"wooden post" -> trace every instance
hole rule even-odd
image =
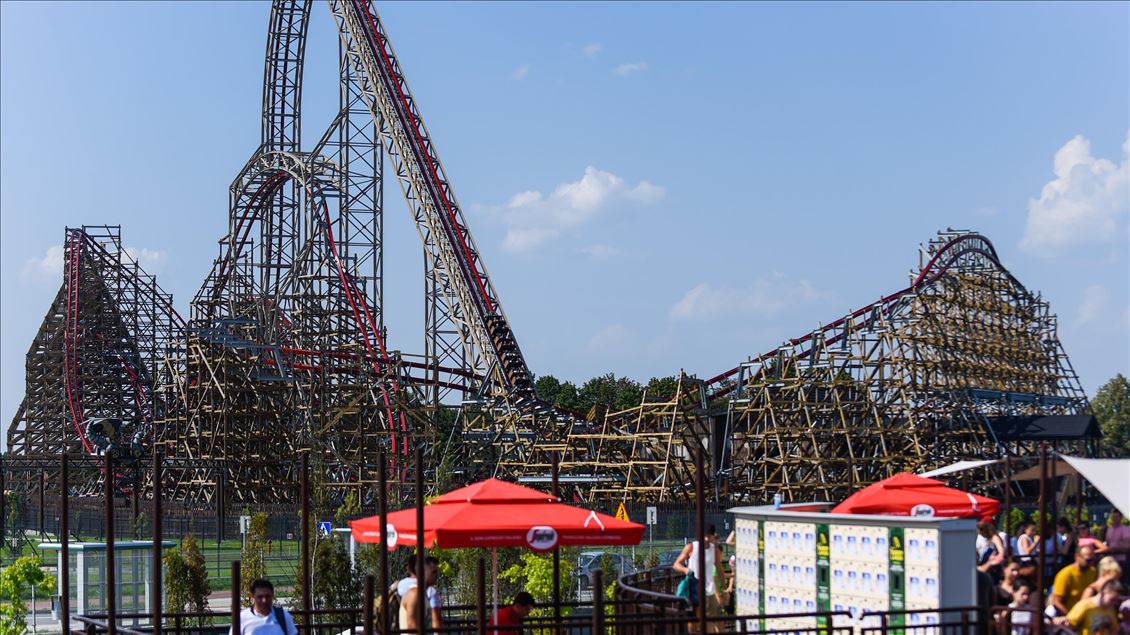
[[[67,456],[64,452],[61,457],[60,484],[60,495],[59,499],[60,515],[59,537],[60,543],[60,556],[61,564],[59,572],[62,594],[60,610],[60,624],[63,635],[70,635],[70,581],[69,538],[69,465]]]
[[[105,600],[107,620],[108,635],[115,635],[117,631],[116,626],[116,600],[117,596],[116,581],[116,568],[114,544],[115,537],[113,497],[114,493],[114,470],[112,457],[107,453],[104,458],[104,479],[105,547],[105,565],[106,593]]]

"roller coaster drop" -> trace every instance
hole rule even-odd
[[[494,474],[535,482],[546,479],[551,451],[562,457],[565,482],[582,498],[657,500],[686,497],[693,474],[689,447],[710,447],[717,496],[730,500],[764,500],[770,491],[830,495],[895,471],[949,460],[1017,453],[989,435],[985,418],[1004,411],[1085,413],[1086,399],[1055,336],[1055,320],[1044,304],[1004,270],[987,240],[973,234],[950,233],[931,243],[910,287],[705,382],[681,376],[676,395],[646,396],[640,406],[620,413],[565,413],[543,403],[381,22],[368,0],[328,0],[340,39],[338,113],[310,152],[299,149],[303,61],[311,6],[309,0],[273,1],[265,66],[261,144],[230,186],[229,225],[218,256],[183,320],[170,299],[122,248],[117,227],[66,229],[64,282],[28,354],[26,395],[8,432],[8,466],[50,471],[59,453],[115,453],[127,461],[160,446],[172,462],[165,495],[193,508],[238,503],[293,502],[298,452],[311,451],[332,485],[371,483],[377,450],[386,450],[398,484]],[[383,186],[387,159],[421,237],[425,267],[424,351],[412,356],[388,349],[383,316]],[[416,443],[432,452],[422,475],[405,459]],[[1035,396],[1031,399],[988,399],[988,394]]]

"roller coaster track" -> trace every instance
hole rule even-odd
[[[1001,264],[995,248],[987,238],[977,233],[967,232],[950,238],[942,247],[935,252],[921,269],[909,286],[886,296],[847,315],[831,322],[801,337],[789,340],[783,345],[747,361],[745,365],[765,362],[779,355],[784,348],[798,346],[815,340],[825,334],[834,332],[848,322],[870,315],[875,319],[881,314],[891,310],[899,300],[934,282],[943,276],[964,256],[973,254],[980,255],[993,265],[1019,289],[1026,293],[1022,284]],[[733,383],[722,383],[740,373],[744,366],[737,366],[704,380],[711,401],[726,396],[739,387]],[[832,345],[846,336],[841,333],[824,339],[824,345]],[[814,349],[810,348],[797,354],[796,359],[807,358]]]

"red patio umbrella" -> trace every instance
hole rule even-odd
[[[940,481],[908,473],[901,473],[857,491],[833,509],[832,513],[938,517],[987,517],[997,515],[1000,505],[997,500],[977,495],[949,487]]]
[[[443,494],[424,507],[423,542],[426,548],[483,547],[492,549],[492,594],[494,610],[497,614],[497,547],[526,547],[536,551],[548,551],[557,546],[584,545],[638,545],[645,526],[599,513],[560,503],[558,498],[526,487],[494,479],[487,480]],[[401,545],[417,545],[416,508],[408,508],[387,515],[389,549]],[[352,536],[359,542],[379,543],[381,539],[380,516],[351,521]]]
[[[536,551],[550,551],[556,546],[587,545],[637,545],[641,540],[644,526],[599,513],[560,503],[558,498],[526,487],[493,478],[449,492],[431,501],[424,509],[424,546],[429,547],[526,547]],[[417,544],[415,508],[387,514],[390,547]],[[355,541],[368,543],[380,543],[381,531],[379,516],[374,516],[350,522]]]

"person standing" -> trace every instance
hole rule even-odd
[[[274,605],[274,591],[273,584],[267,579],[257,579],[252,582],[250,594],[251,605],[240,612],[240,635],[297,635],[297,630],[292,617],[285,608]],[[229,635],[233,635],[231,629],[229,627]]]
[[[707,616],[722,616],[722,608],[728,603],[723,586],[717,579],[723,570],[723,564],[721,550],[718,545],[718,538],[714,523],[708,523],[705,528],[705,555],[706,567],[705,578],[699,570],[699,541],[694,541],[684,547],[672,565],[673,570],[691,577],[691,605],[697,609],[698,603],[698,579],[705,579],[706,604],[705,607]],[[722,632],[723,622],[717,620],[709,625],[710,632]]]
[[[424,591],[420,591],[420,582],[415,569],[416,557],[409,560],[409,570],[410,576],[399,581],[396,586],[396,590],[401,599],[399,611],[399,623],[401,631],[419,632],[418,617],[418,602],[423,601],[427,602],[432,629],[439,629],[443,627],[442,606],[442,599],[435,587],[439,575],[438,559],[429,555],[425,561],[425,573],[423,577]]]
[[[1038,555],[1037,549],[1039,542],[1039,537],[1036,533],[1035,523],[1028,521],[1022,525],[1021,532],[1017,540],[1017,555],[1022,566],[1029,566],[1036,562]]]
[[[1130,551],[1130,525],[1124,524],[1124,517],[1120,510],[1112,509],[1108,518],[1109,527],[1106,534],[1107,549],[1106,553],[1113,557],[1121,567],[1124,586],[1130,583],[1130,559],[1128,555]]]

